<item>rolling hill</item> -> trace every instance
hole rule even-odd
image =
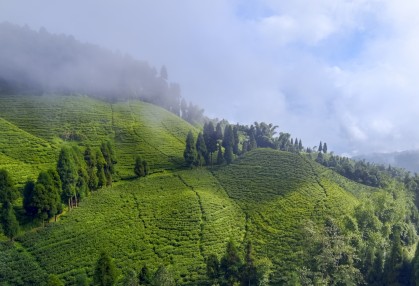
[[[39,170],[54,167],[61,145],[98,146],[105,140],[111,140],[117,154],[117,172],[121,179],[112,186],[92,193],[82,201],[79,207],[61,216],[60,220],[45,227],[22,231],[14,244],[0,241],[0,284],[13,285],[42,284],[48,274],[55,274],[68,285],[74,285],[76,277],[83,274],[92,277],[97,258],[102,250],[106,250],[114,259],[122,277],[132,270],[139,271],[144,264],[154,271],[161,265],[167,266],[179,285],[207,285],[205,260],[211,253],[221,258],[230,239],[237,244],[243,258],[246,243],[252,242],[256,259],[269,259],[272,263],[271,285],[291,285],[303,276],[307,269],[315,273],[309,261],[321,258],[326,246],[313,250],[313,246],[321,246],[314,238],[333,226],[334,233],[327,235],[341,243],[340,255],[357,257],[356,261],[345,261],[346,269],[363,269],[366,253],[371,249],[386,252],[391,248],[391,233],[396,226],[402,229],[404,249],[412,254],[416,240],[415,219],[417,215],[410,196],[395,182],[385,190],[367,187],[351,181],[309,159],[306,155],[269,149],[255,149],[238,158],[230,165],[186,169],[182,167],[186,135],[189,130],[197,131],[194,127],[164,109],[139,101],[109,103],[83,96],[22,96],[18,97],[0,97],[0,169],[7,169],[18,183],[22,184],[28,178],[35,178]],[[144,178],[132,179],[134,159],[138,153],[151,164],[152,174]]]
[[[100,146],[101,142],[110,140],[115,147],[120,162],[116,165],[117,171],[121,177],[129,177],[134,175],[133,168],[136,155],[140,155],[150,163],[153,171],[176,168],[182,164],[183,160],[184,139],[188,131],[196,129],[175,115],[157,106],[138,101],[128,101],[113,104],[85,96],[0,96],[0,167],[9,170],[17,183],[22,184],[29,178],[36,178],[38,172],[55,166],[61,146],[66,144],[89,145],[95,147]]]

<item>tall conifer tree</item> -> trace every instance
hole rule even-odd
[[[191,167],[195,164],[197,156],[196,151],[195,142],[192,131],[189,131],[186,140],[186,145],[183,156],[184,154],[185,164],[189,167]]]

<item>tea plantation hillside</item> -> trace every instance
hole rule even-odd
[[[256,253],[268,256],[274,264],[275,269],[273,281],[277,283],[284,282],[281,278],[294,272],[303,265],[303,228],[310,220],[321,224],[329,216],[339,221],[346,215],[351,215],[359,200],[337,184],[322,175],[322,171],[316,164],[296,154],[268,149],[261,149],[250,153],[245,157],[226,167],[214,172],[215,176],[227,192],[229,196],[239,204],[247,216],[247,239],[253,242]]]
[[[6,277],[12,285],[23,285],[28,281],[39,281],[48,274],[56,274],[69,285],[73,285],[77,276],[86,273],[88,277],[92,277],[95,262],[101,250],[106,250],[114,259],[122,277],[132,270],[139,271],[145,264],[153,271],[163,264],[173,273],[178,285],[198,285],[206,281],[205,259],[212,253],[221,258],[228,240],[235,241],[244,257],[244,245],[249,241],[253,243],[256,259],[267,258],[273,262],[271,283],[289,285],[306,264],[308,250],[306,228],[311,225],[321,227],[327,219],[331,219],[343,230],[349,227],[347,221],[356,223],[356,210],[368,202],[374,202],[374,194],[385,194],[385,192],[355,184],[300,155],[268,149],[257,149],[236,160],[233,164],[212,169],[201,168],[158,173],[136,180],[119,182],[111,188],[106,188],[93,193],[81,203],[80,207],[61,217],[60,221],[19,236],[15,245],[2,245],[7,250],[0,266],[0,277]],[[40,271],[20,272],[19,266],[25,263]],[[356,226],[350,236],[355,240],[360,230]],[[386,241],[383,235],[377,235],[374,239]],[[400,197],[397,203],[401,206],[404,198]]]
[[[72,144],[98,146],[103,142],[109,140],[115,147],[119,161],[116,167],[120,177],[129,177],[133,175],[133,167],[136,155],[142,155],[149,163],[152,170],[172,169],[181,165],[184,146],[184,139],[188,131],[195,128],[171,113],[159,107],[139,101],[125,102],[113,104],[88,97],[76,96],[0,96],[0,169],[4,168],[9,171],[15,181],[21,184],[28,178],[35,178],[40,171],[55,166],[60,148],[64,144]]]
[[[157,174],[130,182],[120,183],[112,188],[107,188],[94,193],[83,201],[80,207],[62,217],[60,221],[51,224],[45,228],[29,232],[21,236],[15,244],[31,254],[26,258],[29,263],[38,262],[37,268],[44,270],[38,276],[44,273],[54,273],[71,285],[80,273],[87,273],[90,278],[93,274],[94,264],[101,250],[105,250],[111,254],[122,274],[126,274],[131,269],[139,271],[144,264],[154,271],[161,265],[167,265],[180,285],[195,285],[206,279],[204,258],[211,252],[221,256],[228,240],[232,239],[239,244],[243,241],[245,226],[245,215],[237,204],[229,198],[215,178],[206,169],[173,173]],[[8,277],[11,284],[19,285],[18,281],[27,281],[34,273],[24,273],[25,277],[21,277],[19,266],[12,264],[14,256],[10,255],[2,259],[4,268],[0,267],[0,277]]]
[[[210,255],[215,254],[219,259],[224,255],[227,242],[232,241],[237,245],[241,259],[245,258],[246,247],[252,243],[255,263],[271,271],[270,285],[313,285],[320,282],[329,285],[334,278],[338,285],[355,285],[375,281],[373,266],[379,264],[383,271],[384,261],[396,261],[391,257],[397,241],[405,265],[409,265],[415,251],[419,216],[410,193],[404,190],[402,182],[389,179],[385,189],[372,188],[351,181],[309,159],[309,154],[288,152],[269,149],[255,149],[238,157],[229,165],[184,169],[183,156],[186,135],[189,131],[198,132],[194,127],[172,114],[158,107],[139,101],[109,103],[83,96],[2,97],[0,100],[0,169],[6,169],[20,186],[28,178],[36,178],[39,171],[54,167],[61,147],[67,145],[99,147],[103,141],[111,141],[117,156],[117,173],[121,179],[84,197],[79,206],[61,215],[58,221],[32,229],[30,224],[24,226],[13,244],[0,234],[0,285],[43,285],[49,274],[54,274],[67,285],[75,285],[77,277],[86,275],[91,283],[95,265],[101,251],[106,251],[114,260],[119,272],[119,285],[132,270],[138,273],[145,264],[153,273],[163,264],[173,276],[178,285],[209,285],[205,264]],[[147,177],[133,178],[134,159],[139,155],[149,162],[152,172]],[[24,211],[18,199],[15,207],[20,219],[24,218]],[[400,241],[395,239],[394,233],[400,234]]]

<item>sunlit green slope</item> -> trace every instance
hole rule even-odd
[[[178,167],[182,162],[184,140],[188,131],[195,128],[171,113],[159,107],[139,101],[125,102],[113,104],[83,96],[16,96],[10,97],[0,96],[0,167],[9,170],[13,178],[18,182],[22,184],[27,178],[36,177],[39,171],[55,166],[60,148],[63,144],[72,144],[98,146],[106,140],[110,140],[115,147],[119,160],[116,166],[118,173],[123,177],[133,176],[133,167],[136,155],[142,155],[149,163],[153,171]]]
[[[80,207],[67,214],[59,221],[44,228],[26,234],[18,240],[39,263],[40,267],[48,273],[55,273],[70,284],[78,274],[85,272],[92,276],[95,261],[101,250],[107,250],[115,259],[117,265],[125,275],[128,269],[139,270],[145,264],[155,271],[159,265],[165,265],[169,267],[180,284],[189,284],[194,285],[205,278],[205,270],[204,257],[210,253],[222,254],[226,243],[230,238],[239,243],[244,239],[245,215],[235,202],[230,200],[215,178],[207,170],[196,170],[191,172],[183,171],[172,174],[158,174],[95,192],[82,203]]]
[[[303,240],[303,227],[310,221],[321,224],[328,216],[338,221],[345,216],[351,216],[358,202],[355,196],[331,180],[327,170],[297,154],[264,149],[260,149],[251,152],[231,165],[212,170],[200,169],[159,173],[142,179],[119,183],[113,187],[96,192],[82,202],[81,206],[62,217],[60,221],[45,228],[27,233],[17,240],[31,254],[45,272],[57,274],[69,283],[80,273],[86,272],[91,277],[96,257],[105,248],[114,258],[123,275],[130,269],[139,270],[145,264],[155,271],[160,264],[168,266],[182,285],[195,285],[205,278],[205,257],[212,253],[221,257],[227,241],[232,238],[243,251],[246,241],[252,241],[257,257],[268,257],[273,263],[274,268],[273,279],[275,283],[282,281],[283,275],[295,272],[302,264]]]
[[[303,264],[303,254],[304,228],[310,221],[321,224],[329,217],[338,221],[347,215],[351,216],[354,208],[358,202],[355,196],[331,179],[326,169],[313,162],[308,160],[297,154],[266,149],[260,149],[253,151],[229,166],[218,169],[214,173],[230,197],[237,202],[247,215],[247,227],[246,238],[251,241],[258,256],[266,256],[273,262],[275,270],[273,277],[274,283],[285,282],[284,278],[291,273],[296,273]],[[342,181],[347,180],[339,176]]]
[[[406,233],[403,243],[412,253],[416,235],[412,222],[417,214],[407,202],[410,198],[395,183],[386,190],[374,189],[352,182],[308,159],[304,155],[268,149],[256,149],[235,160],[232,164],[217,167],[186,169],[181,168],[186,135],[189,130],[198,131],[176,116],[158,107],[142,102],[122,102],[113,104],[81,96],[41,97],[0,97],[0,168],[6,168],[17,182],[22,183],[29,177],[35,178],[40,170],[55,166],[57,155],[62,145],[69,144],[98,146],[107,139],[113,143],[117,156],[117,172],[121,178],[132,178],[135,156],[140,155],[149,162],[153,174],[145,178],[119,181],[84,198],[79,207],[61,216],[58,222],[50,223],[46,227],[20,233],[14,245],[5,242],[4,236],[0,236],[0,285],[25,285],[45,280],[48,274],[56,274],[69,285],[73,285],[76,277],[84,273],[92,277],[95,262],[101,251],[106,250],[114,259],[122,277],[130,270],[139,271],[145,263],[153,271],[163,264],[173,273],[178,285],[198,285],[206,279],[205,258],[212,254],[222,257],[227,242],[231,239],[238,245],[243,258],[246,242],[252,242],[256,259],[267,258],[273,263],[272,285],[289,285],[306,263],[309,253],[307,247],[307,228],[314,225],[321,229],[330,218],[343,234],[351,238],[360,255],[371,245],[378,250],[389,251],[391,231],[396,224]],[[22,265],[29,265],[31,270],[21,271]]]

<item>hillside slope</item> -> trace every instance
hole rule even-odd
[[[153,171],[178,167],[182,162],[184,145],[183,141],[188,131],[195,128],[170,112],[156,106],[139,101],[126,102],[113,104],[83,96],[70,96],[0,96],[0,167],[9,170],[15,180],[21,184],[28,178],[36,178],[38,172],[55,166],[59,151],[62,145],[69,144],[100,146],[101,142],[110,140],[115,147],[119,160],[116,166],[118,174],[123,177],[133,176],[133,167],[136,155],[142,155],[149,163]]]
[[[6,243],[4,237],[0,237],[0,249],[4,254],[0,261],[0,284],[25,285],[34,281],[44,281],[48,274],[56,274],[68,285],[74,285],[76,277],[83,273],[92,278],[95,263],[101,251],[106,250],[114,259],[122,277],[132,270],[139,271],[145,263],[153,271],[164,264],[174,276],[179,285],[199,285],[207,281],[205,260],[211,253],[220,258],[224,254],[226,242],[232,240],[237,244],[243,259],[246,244],[252,242],[256,261],[272,261],[272,285],[289,285],[300,279],[313,277],[320,274],[344,277],[348,272],[332,272],[348,270],[357,273],[368,267],[366,254],[389,253],[393,229],[400,230],[403,247],[412,254],[417,240],[415,225],[418,215],[411,198],[395,180],[386,190],[371,188],[353,182],[322,166],[300,154],[267,149],[255,149],[238,158],[230,165],[186,170],[181,167],[186,135],[189,130],[197,131],[191,125],[161,108],[140,101],[122,102],[113,104],[83,96],[48,96],[22,97],[0,97],[0,168],[6,168],[20,185],[28,178],[35,178],[40,171],[54,166],[61,145],[98,146],[104,141],[111,140],[117,155],[117,172],[121,178],[132,178],[135,156],[140,155],[149,162],[153,173],[145,178],[119,181],[84,198],[79,207],[61,216],[59,221],[31,231],[22,231],[15,244]],[[340,256],[356,257],[341,268],[321,273],[312,262],[329,256],[334,251]],[[324,238],[340,242],[338,249],[328,249],[328,244],[322,245]],[[334,237],[327,237],[325,230],[332,227]],[[22,265],[30,265],[33,270],[21,271]]]
[[[233,199],[241,206],[247,216],[247,239],[253,242],[255,251],[259,255],[268,256],[274,264],[275,270],[273,277],[274,283],[284,282],[284,277],[294,272],[303,265],[303,257],[304,227],[311,221],[322,224],[328,216],[338,221],[347,215],[352,216],[355,206],[359,203],[356,197],[323,174],[323,169],[316,164],[296,154],[268,149],[260,149],[250,153],[229,166],[219,169],[214,173],[229,195]]]
[[[70,284],[78,274],[86,272],[91,277],[95,260],[101,250],[106,249],[115,259],[121,273],[126,274],[129,269],[139,270],[145,264],[155,271],[160,264],[167,265],[181,285],[195,285],[205,280],[205,258],[212,253],[222,257],[226,241],[233,239],[243,251],[245,242],[252,241],[256,258],[267,257],[273,262],[273,284],[284,283],[304,264],[305,241],[304,228],[310,221],[320,225],[329,217],[341,224],[345,218],[354,216],[354,210],[360,203],[357,197],[342,186],[358,186],[337,175],[341,181],[337,184],[327,170],[297,154],[265,149],[258,149],[237,160],[233,164],[212,170],[204,168],[155,174],[149,177],[127,182],[120,182],[116,186],[95,192],[83,202],[81,206],[46,228],[27,233],[17,240],[35,259],[46,273],[55,273]],[[359,197],[369,188],[360,187]]]

